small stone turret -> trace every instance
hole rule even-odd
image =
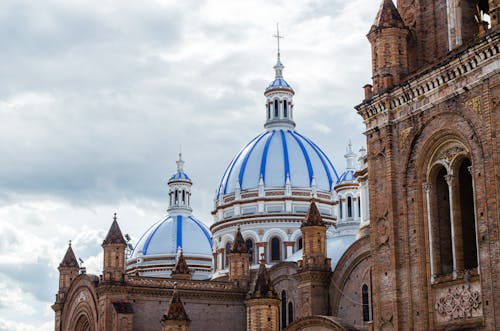
[[[123,280],[125,269],[125,256],[126,242],[124,239],[117,221],[117,217],[115,212],[112,224],[104,241],[103,242],[102,246],[104,250],[103,273],[103,282],[122,282]]]
[[[57,296],[57,302],[62,301],[73,280],[78,276],[79,272],[79,265],[71,245],[71,241],[70,240],[67,250],[63,259],[58,267],[59,273],[59,292]]]
[[[375,21],[367,36],[372,46],[372,55],[373,93],[376,94],[392,88],[393,86],[398,85],[407,74],[409,70],[408,53],[409,43],[408,39],[410,31],[405,25],[399,13],[392,0],[383,0]]]
[[[259,270],[257,274],[254,287],[248,295],[248,299],[245,301],[247,308],[247,330],[252,331],[264,330],[273,331],[278,330],[278,310],[280,301],[272,285],[269,273],[266,267],[263,255],[260,263]]]
[[[171,301],[168,308],[167,313],[163,317],[160,322],[162,327],[162,331],[187,331],[191,321],[190,320],[185,310],[185,309],[175,285]]]
[[[331,272],[331,262],[326,253],[326,228],[316,204],[312,202],[306,218],[301,227],[303,239],[303,259],[298,261],[298,271],[296,275],[298,282],[298,286],[299,300],[302,304],[301,317],[305,317],[315,315],[330,315],[328,296]]]
[[[179,248],[177,261],[173,270],[172,269],[171,277],[175,279],[191,279],[192,275],[187,263],[187,262],[183,254],[182,248]]]
[[[235,239],[228,256],[229,258],[229,272],[228,277],[229,281],[237,281],[242,288],[246,288],[248,285],[250,274],[249,264],[249,260],[250,256],[247,249],[246,244],[241,233],[240,228],[236,231]]]

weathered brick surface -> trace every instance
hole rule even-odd
[[[375,96],[357,107],[367,126],[366,132],[368,152],[371,228],[371,246],[375,329],[437,329],[468,326],[488,330],[494,329],[498,323],[500,289],[498,285],[499,253],[498,221],[500,177],[498,124],[499,116],[499,33],[492,30],[486,38],[474,40],[469,46],[437,62],[437,58],[446,54],[446,48],[435,46],[443,44],[447,37],[437,27],[442,19],[445,1],[426,2],[426,8],[418,12],[415,24],[420,50],[415,53],[420,58],[417,68],[427,65],[426,71],[391,90]],[[462,269],[457,271],[456,279],[441,279],[431,283],[430,264],[429,232],[425,191],[422,185],[428,181],[429,166],[440,146],[454,141],[464,146],[472,165],[476,227],[479,252],[480,276],[472,275],[471,281],[478,279],[481,284],[481,318],[465,318],[444,322],[435,310],[437,294],[441,289],[467,283]],[[399,5],[404,19],[408,20],[411,12],[425,1],[415,1],[416,8],[404,8],[410,1],[400,1]],[[475,59],[483,50],[488,51]],[[462,262],[458,256],[457,267]],[[452,211],[457,212],[458,207],[454,206]]]

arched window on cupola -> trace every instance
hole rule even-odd
[[[342,219],[343,219],[343,198],[340,198],[339,201],[339,218]]]
[[[254,243],[252,239],[251,238],[247,238],[245,242],[246,243],[246,247],[249,254],[249,260],[250,264],[254,263]]]
[[[271,239],[270,246],[270,256],[272,261],[277,261],[281,260],[281,251],[280,253],[281,247],[281,242],[279,238],[278,237],[274,237]]]
[[[270,105],[272,104],[268,103],[267,104],[267,108],[266,106],[267,110],[267,119],[270,119],[271,117]]]
[[[231,242],[227,242],[225,246],[225,265],[227,269],[229,266],[229,255],[231,248],[232,243]]]
[[[287,100],[284,100],[283,103],[283,117],[286,118],[288,117],[288,104]]]
[[[303,242],[302,237],[299,237],[297,240],[297,251],[302,249],[303,245]]]
[[[279,118],[279,103],[278,99],[275,99],[274,102],[274,116],[275,118]]]
[[[353,213],[352,202],[352,198],[349,196],[347,199],[347,216],[348,218],[352,218]]]
[[[186,195],[184,190],[182,190],[182,204],[185,204],[186,200]]]
[[[357,201],[358,217],[362,218],[361,217],[361,200],[359,196],[357,197]]]
[[[178,192],[179,191],[175,190],[175,197],[174,202],[175,200],[175,205],[179,204],[178,203]]]
[[[285,290],[284,289],[281,293],[281,322],[282,330],[285,329],[285,328],[287,324],[287,302],[287,298]]]

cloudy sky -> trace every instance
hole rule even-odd
[[[357,151],[364,142],[362,121],[352,108],[362,100],[362,87],[370,78],[370,48],[365,36],[375,16],[379,0],[240,0],[118,0],[1,0],[0,7],[0,330],[53,330],[53,313],[50,308],[57,290],[57,267],[71,238],[77,256],[83,259],[90,272],[100,273],[102,256],[100,245],[116,210],[122,230],[136,240],[148,226],[164,216],[167,207],[166,181],[175,170],[175,161],[181,145],[186,164],[185,168],[194,182],[192,203],[197,217],[210,225],[214,192],[226,166],[241,147],[262,130],[265,116],[263,90],[272,79],[276,53],[274,34],[277,20],[285,39],[281,42],[285,77],[295,90],[295,118],[298,130],[315,141],[328,154],[339,172],[345,167],[343,155],[350,138]]]

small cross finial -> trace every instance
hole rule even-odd
[[[117,214],[115,211],[113,218],[114,221],[117,221]]]
[[[276,35],[272,35],[277,39],[277,48],[278,60],[280,57],[280,39],[281,39],[285,38],[279,33],[279,23],[276,23],[277,31]]]

